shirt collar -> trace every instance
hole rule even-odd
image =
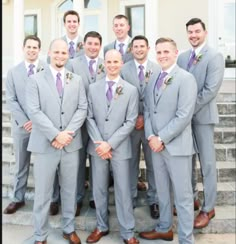
[[[195,49],[193,49],[192,48],[192,52],[194,50],[195,52],[196,57],[197,56],[205,45],[206,45],[206,42],[203,43],[198,47]]]
[[[68,44],[72,41],[74,42],[74,46],[76,49],[76,45],[78,41],[79,37],[80,36],[78,36],[72,40],[67,37],[66,35],[66,39]]]
[[[147,59],[143,64],[138,63],[134,58],[134,62],[136,66],[136,69],[139,70],[139,66],[142,65],[144,68],[145,71],[147,68],[147,61],[148,63]]]
[[[89,66],[89,61],[91,60],[95,60],[96,62],[95,63],[96,65],[98,61],[98,57],[97,57],[93,59],[92,59],[85,55],[85,57],[87,61],[87,62]]]
[[[49,66],[49,67],[51,71],[55,81],[56,79],[57,73],[60,72],[61,74],[63,84],[64,82],[65,73],[65,69],[63,66],[62,70],[58,71],[55,69],[50,65]]]
[[[161,74],[163,72],[169,73],[168,74],[173,70],[176,65],[176,63],[173,64],[173,65],[166,70],[165,71],[161,70]]]
[[[120,78],[120,76],[118,76],[118,77],[112,80],[113,81],[117,84]],[[105,82],[111,81],[108,77],[107,75],[105,80],[107,81]]]
[[[34,64],[35,65],[34,70],[36,70],[38,66],[39,62],[38,58],[35,62],[31,63],[30,63],[26,61],[25,62],[25,66],[27,70],[29,69],[29,65],[32,64]]]

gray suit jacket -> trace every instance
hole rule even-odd
[[[66,66],[68,70],[81,76],[84,84],[85,90],[86,88],[86,93],[88,93],[88,88],[90,84],[96,82],[96,80],[102,79],[106,75],[104,67],[104,60],[100,58],[98,58],[96,73],[96,74],[94,77],[90,74],[87,61],[85,55],[81,55],[81,56],[75,58],[69,61]]]
[[[49,153],[58,150],[51,146],[51,143],[60,131],[67,130],[75,131],[73,141],[64,149],[68,152],[76,151],[82,147],[80,128],[86,118],[87,112],[87,100],[85,91],[81,77],[66,70],[65,75],[66,77],[68,73],[72,74],[72,78],[67,80],[64,76],[64,92],[63,97],[61,100],[58,94],[54,79],[49,68],[29,78],[26,89],[26,93],[27,109],[29,116],[33,123],[32,130],[28,147],[28,150],[32,152],[43,153]]]
[[[172,156],[181,156],[192,155],[194,152],[191,125],[191,121],[196,101],[197,93],[197,86],[193,75],[180,68],[176,65],[169,75],[172,78],[169,85],[163,85],[156,94],[157,89],[155,86],[157,77],[151,80],[149,85],[146,90],[144,107],[145,129],[145,133],[147,140],[150,135],[159,135],[164,143],[167,150]]]
[[[139,80],[137,71],[136,66],[134,60],[130,60],[130,61],[124,64],[121,70],[121,77],[128,82],[136,87],[138,87],[137,88],[139,92],[139,114],[143,115],[143,105],[144,101],[145,89],[149,83],[149,81],[152,76],[157,77],[159,73],[161,70],[159,66],[153,62],[152,62],[148,60],[146,72],[150,73],[150,75],[148,75],[142,83],[142,85],[141,85]]]
[[[198,124],[214,124],[219,122],[217,105],[216,104],[216,97],[222,83],[224,75],[224,59],[221,53],[217,52],[206,44],[200,52],[202,56],[201,60],[191,66],[189,72],[193,74],[197,82],[198,90],[198,94],[194,114],[193,119],[193,123]],[[190,56],[191,50],[189,50],[179,55],[177,63],[181,67],[187,70],[187,66]]]
[[[18,133],[28,133],[23,127],[23,126],[26,122],[30,120],[28,115],[26,111],[25,90],[26,84],[27,78],[28,80],[27,70],[25,66],[25,62],[23,61],[8,71],[6,83],[6,99],[7,107],[11,113],[12,117],[12,126],[13,132]],[[36,67],[37,72],[38,72],[44,69],[47,65],[46,63],[40,60],[39,59],[39,63],[37,69]]]
[[[117,98],[113,98],[111,102],[110,107],[108,107],[106,95],[106,83],[105,78],[89,86],[88,105],[87,127],[90,138],[87,152],[93,156],[97,156],[97,153],[95,152],[96,146],[92,141],[99,140],[106,141],[112,146],[112,151],[113,159],[127,159],[131,158],[131,147],[130,134],[134,128],[135,124],[138,114],[138,93],[137,88],[131,85],[127,82],[122,79],[120,79],[117,85],[123,87],[122,93]]]
[[[126,51],[122,57],[123,62],[125,63],[133,59],[133,55],[130,51],[129,49],[131,48],[128,47]],[[112,49],[116,49],[116,41],[115,41],[111,42],[112,43],[106,45],[105,47],[104,45],[104,58],[107,51]],[[130,46],[131,43],[129,43],[128,46]],[[130,40],[131,42],[131,37]]]

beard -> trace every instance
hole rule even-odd
[[[54,65],[58,68],[60,68],[64,67],[64,64],[56,64]]]

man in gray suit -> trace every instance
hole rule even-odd
[[[116,36],[116,40],[104,46],[104,57],[106,53],[106,52],[111,49],[115,49],[119,51],[121,53],[123,62],[127,62],[132,59],[133,59],[133,55],[132,55],[130,46],[131,38],[128,33],[130,29],[129,21],[127,17],[125,15],[119,14],[120,15],[116,15],[113,19],[113,29],[114,33]]]
[[[222,83],[224,74],[224,59],[222,54],[209,47],[206,43],[207,32],[204,24],[201,19],[193,18],[187,22],[186,27],[188,39],[192,47],[192,49],[181,54],[178,59],[179,66],[187,70],[195,76],[198,88],[198,94],[194,114],[192,121],[193,132],[196,143],[196,149],[198,153],[203,178],[204,200],[202,207],[202,209],[194,221],[194,228],[204,228],[215,215],[214,209],[216,200],[217,189],[216,165],[216,161],[214,143],[214,125],[219,122],[218,113],[216,102],[216,97]],[[193,177],[192,175],[194,197],[195,203],[198,198],[196,170],[196,154],[193,158]]]
[[[131,51],[134,57],[134,59],[124,64],[121,70],[121,77],[133,85],[136,86],[139,92],[139,114],[136,123],[135,128],[131,134],[132,152],[132,157],[129,164],[130,168],[131,191],[133,200],[133,207],[136,207],[137,195],[138,195],[137,188],[139,172],[140,155],[141,145],[143,149],[146,166],[147,174],[148,187],[147,194],[147,200],[150,207],[151,218],[158,218],[159,214],[158,201],[156,191],[153,168],[151,158],[151,150],[145,137],[144,132],[144,124],[143,107],[145,90],[148,85],[149,81],[152,76],[157,77],[160,71],[160,69],[158,65],[148,59],[148,52],[150,48],[149,46],[148,39],[144,36],[135,36],[131,42]]]
[[[40,244],[45,243],[48,235],[48,225],[50,202],[52,194],[55,175],[57,170],[59,178],[62,210],[63,237],[69,240],[69,244],[81,244],[80,240],[75,231],[74,220],[75,216],[76,202],[77,178],[79,166],[79,150],[82,146],[82,141],[80,128],[84,122],[87,114],[87,101],[84,86],[81,77],[66,70],[64,66],[67,61],[69,56],[66,42],[61,39],[56,39],[50,44],[49,55],[51,60],[51,64],[48,68],[29,79],[27,84],[26,91],[27,110],[33,125],[31,134],[28,146],[28,150],[35,153],[34,172],[35,190],[34,207],[33,212],[36,244]]]
[[[16,167],[13,192],[13,200],[7,207],[4,211],[5,214],[11,214],[17,211],[21,207],[25,205],[24,199],[27,186],[27,181],[29,172],[30,164],[30,159],[31,153],[27,151],[27,148],[31,130],[32,130],[32,123],[28,115],[26,110],[25,99],[25,89],[26,81],[30,75],[35,73],[44,69],[47,64],[40,60],[38,58],[41,46],[41,41],[38,37],[30,35],[25,38],[23,42],[24,61],[14,67],[8,71],[6,83],[6,100],[9,111],[10,110],[12,118],[12,132],[14,144]]]
[[[172,207],[170,190],[172,187],[174,193],[175,203],[178,213],[178,231],[179,243],[190,244],[194,244],[193,235],[193,221],[194,217],[193,204],[193,196],[191,184],[191,176],[192,166],[191,159],[194,152],[192,133],[191,126],[191,121],[196,101],[197,93],[197,86],[194,77],[189,73],[179,67],[176,63],[178,52],[175,42],[169,38],[159,38],[156,42],[156,46],[157,62],[161,65],[162,70],[157,79],[152,79],[146,91],[144,111],[145,123],[145,134],[152,152],[152,159],[158,196],[160,212],[160,220],[155,229],[148,232],[141,232],[140,236],[145,239],[154,240],[154,239],[173,240],[172,221]]]
[[[121,236],[126,244],[136,244],[140,242],[134,236],[134,232],[135,222],[133,214],[132,201],[130,187],[129,160],[132,156],[130,134],[134,128],[138,113],[138,92],[136,88],[125,81],[119,76],[120,70],[122,66],[122,58],[120,53],[116,50],[109,50],[106,54],[105,59],[106,77],[89,86],[88,105],[87,127],[90,138],[88,148],[88,152],[91,156],[93,179],[93,194],[96,205],[97,227],[88,237],[86,243],[94,243],[98,241],[105,235],[109,234],[108,217],[108,176],[111,163],[114,177],[114,182],[115,202],[117,215],[120,226]]]

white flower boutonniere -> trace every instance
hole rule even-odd
[[[70,84],[69,83],[73,77],[73,74],[71,72],[67,72],[69,73],[66,73],[66,84]]]
[[[147,72],[146,70],[145,77],[145,82],[148,83],[149,79],[153,72],[151,71],[153,70],[148,70]]]
[[[117,97],[123,94],[123,85],[119,84],[116,89],[115,94],[114,100],[115,99],[119,98]]]
[[[162,88],[163,90],[167,88],[166,87],[172,83],[173,77],[168,75],[167,75],[163,83]]]
[[[196,64],[202,59],[203,54],[199,53],[195,58],[193,63]]]
[[[36,71],[37,72],[43,71],[44,69],[44,67],[43,66],[39,66]]]
[[[101,73],[105,72],[105,68],[103,64],[100,64],[98,67],[98,69],[97,74],[101,74]]]

